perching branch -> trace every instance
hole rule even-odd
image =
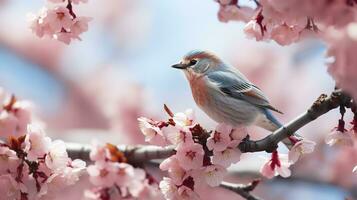
[[[299,129],[309,123],[313,121],[322,115],[342,105],[347,107],[351,107],[351,98],[340,90],[335,90],[329,97],[325,94],[320,95],[320,96],[306,112],[296,118],[266,137],[260,140],[256,141],[249,140],[249,138],[241,142],[238,147],[243,152],[253,152],[264,151],[271,152],[275,150],[279,142],[288,137],[293,135]]]

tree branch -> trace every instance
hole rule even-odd
[[[238,194],[244,198],[248,200],[260,200],[260,198],[253,196],[255,195],[250,194],[251,190],[252,192],[258,184],[259,182],[259,180],[255,180],[251,183],[246,185],[242,184],[236,184],[228,182],[222,182],[219,186],[228,190],[230,190]]]
[[[242,141],[237,147],[243,152],[251,152],[264,151],[271,152],[275,150],[279,142],[288,137],[293,135],[299,129],[309,123],[313,121],[322,115],[342,105],[349,107],[351,106],[351,98],[340,90],[335,90],[328,98],[326,94],[322,94],[306,112],[296,118],[266,137],[262,139],[257,141],[253,141],[248,138]]]
[[[150,145],[138,145],[134,146],[126,145],[118,145],[117,147],[119,151],[123,152],[129,163],[133,164],[142,163],[148,162],[155,159],[163,159],[169,157],[174,154],[175,154],[175,150],[171,147],[161,147]],[[68,155],[73,159],[81,159],[87,161],[91,161],[89,156],[91,149],[91,145],[86,144],[70,143],[66,143]]]

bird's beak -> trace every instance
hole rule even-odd
[[[171,66],[172,68],[181,69],[185,69],[190,66],[188,64],[184,64],[180,63],[179,64],[175,64]]]

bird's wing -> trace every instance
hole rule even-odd
[[[250,103],[259,107],[269,109],[281,113],[283,113],[271,106],[268,100],[260,89],[248,81],[243,77],[238,76],[235,72],[231,71],[218,71],[216,72],[212,72],[207,76],[210,83],[215,86],[223,93],[233,98],[244,100]]]

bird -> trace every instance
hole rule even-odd
[[[213,53],[208,51],[198,50],[194,50],[184,55],[178,64],[171,65],[172,67],[183,71],[189,83],[194,100],[198,107],[202,110],[212,119],[218,123],[224,123],[234,127],[243,126],[249,126],[254,125],[272,132],[283,126],[273,114],[273,112],[283,114],[283,113],[271,105],[268,99],[262,91],[245,77],[238,69],[225,62]],[[288,140],[282,141],[287,145],[292,145]]]

